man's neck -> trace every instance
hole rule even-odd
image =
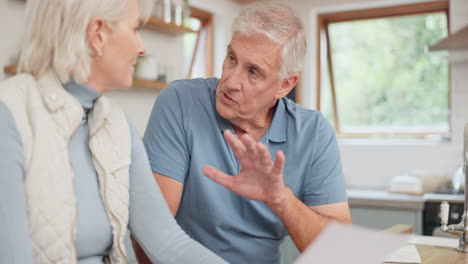
[[[237,121],[235,120],[231,121],[234,130],[239,137],[245,134],[249,134],[254,140],[258,142],[263,136],[266,132],[270,126],[273,118],[275,107],[272,107],[266,114],[264,118],[255,120],[241,121]]]

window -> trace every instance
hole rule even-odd
[[[207,77],[213,76],[213,32],[212,13],[191,7],[191,17],[188,22],[188,27],[198,31],[197,34],[184,34],[184,55],[186,64],[185,68],[188,78]]]
[[[448,35],[448,1],[435,1],[390,7],[322,14],[318,15],[318,30],[317,93],[317,106],[332,123],[339,137],[380,138],[409,138],[448,137],[450,132],[449,70],[445,57],[427,52],[427,47]]]

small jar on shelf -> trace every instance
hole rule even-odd
[[[191,10],[189,0],[183,0],[182,15],[182,22],[183,26],[190,28],[191,28],[190,17],[191,19]]]
[[[173,0],[172,13],[172,17],[173,21],[176,25],[181,26],[183,21],[183,1],[181,0]]]
[[[171,0],[155,0],[155,4],[153,10],[153,16],[155,16],[163,20],[165,21],[163,22],[170,23],[172,20],[172,6]]]

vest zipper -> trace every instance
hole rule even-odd
[[[70,158],[70,154],[68,158],[68,159],[71,172],[73,191],[75,199],[75,212],[73,224],[73,229],[72,234],[73,244],[75,251],[75,256],[76,260],[76,264],[78,260],[78,249],[76,241],[77,225],[78,206],[77,205],[77,196],[76,189],[75,174],[72,163],[71,164]],[[68,151],[68,145],[71,138],[81,126],[81,121],[74,129],[70,137],[68,138],[66,146],[66,147]]]
[[[120,242],[121,232],[121,224],[119,220],[114,213],[110,208],[107,197],[107,179],[105,175],[101,178],[103,178],[104,184],[104,194],[103,201],[106,207],[106,209],[111,215],[115,220],[117,225],[118,225],[118,229],[116,230],[117,236],[118,234],[117,238],[116,238],[118,242],[116,246],[121,254],[122,258],[126,261],[124,263],[128,263],[128,260],[125,255],[125,254],[121,248]],[[91,144],[89,146],[91,151],[93,155],[93,160],[95,156],[96,157],[94,149]],[[100,162],[96,159],[95,160],[99,165],[101,168],[104,172],[104,168]]]
[[[78,261],[78,250],[76,241],[77,227],[77,219],[78,209],[76,204],[75,205],[75,212],[73,224],[73,233],[72,235],[73,243],[75,250],[75,256]],[[76,193],[75,174],[73,170],[74,169],[72,169],[73,191],[74,189],[75,203],[76,203]],[[70,162],[70,166],[73,166],[71,164]],[[70,167],[72,168],[74,167]]]

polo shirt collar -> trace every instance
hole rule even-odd
[[[287,138],[287,121],[285,108],[285,104],[283,99],[279,99],[277,103],[273,119],[271,124],[269,128],[266,133],[267,139],[274,142],[286,142]],[[222,117],[217,113],[215,104],[216,103],[214,99],[214,109],[216,114],[218,125],[221,131],[222,132],[228,129],[235,134],[232,124],[226,119]]]
[[[269,140],[275,142],[286,142],[287,138],[287,121],[285,108],[285,104],[283,99],[279,99],[277,103],[277,104],[275,112],[270,128],[269,128],[267,133],[268,133]]]

